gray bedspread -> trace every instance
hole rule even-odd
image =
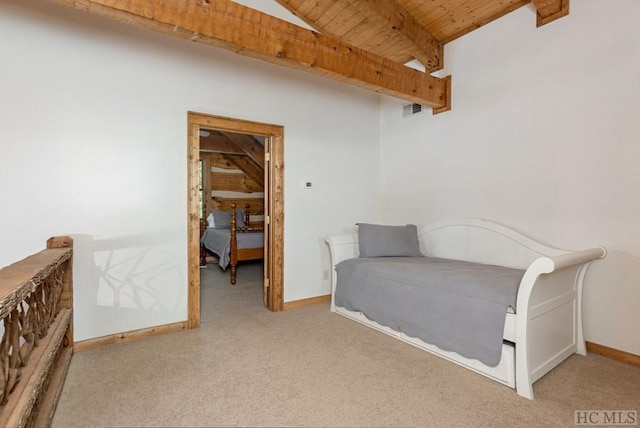
[[[225,271],[230,262],[230,229],[225,229],[207,228],[201,238],[201,244],[207,249],[219,257],[218,265]],[[254,248],[262,248],[264,244],[264,232],[245,232],[237,233],[237,249]]]
[[[352,311],[361,311],[367,318],[448,351],[453,351],[467,358],[476,359],[491,367],[496,366],[500,362],[505,318],[509,305],[515,310],[517,292],[524,270],[430,257],[381,257],[377,258],[356,258],[343,261],[336,266],[337,278],[335,297],[336,305]]]

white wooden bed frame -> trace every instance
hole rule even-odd
[[[515,345],[504,344],[500,363],[495,367],[489,367],[478,361],[465,358],[453,352],[449,352],[370,320],[361,313],[350,311],[335,305],[336,264],[359,255],[358,234],[330,235],[325,240],[329,244],[333,266],[331,311],[335,312],[477,372],[516,390],[518,394],[529,399],[533,399],[533,383],[574,353],[586,355],[582,323],[582,290],[584,278],[590,261],[605,257],[607,251],[601,247],[578,251],[571,251],[554,248],[535,241],[514,230],[492,222],[476,219],[455,219],[417,227],[422,254],[431,256],[526,269],[518,291],[515,314],[507,313],[503,339]]]

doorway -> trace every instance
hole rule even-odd
[[[264,279],[263,290],[266,307],[274,312],[283,310],[284,277],[283,273],[284,255],[284,145],[283,138],[284,130],[282,126],[189,112],[188,117],[188,154],[187,158],[188,188],[188,328],[197,328],[200,324],[200,186],[199,172],[200,140],[201,131],[215,130],[219,131],[259,136],[264,138],[264,175],[264,234],[265,238],[264,257]]]

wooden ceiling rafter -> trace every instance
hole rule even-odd
[[[414,58],[421,62],[429,73],[443,68],[443,44],[439,41],[414,19],[412,15],[394,0],[336,0],[332,2],[316,2],[316,7],[310,9],[303,7],[308,3],[304,0],[275,0],[281,5],[318,31],[348,43],[354,40],[368,40],[371,45],[359,44],[358,47],[372,51],[387,58],[404,63]],[[381,29],[388,30],[402,42],[400,52],[393,50],[386,55],[371,48],[377,37],[390,38]]]
[[[262,188],[264,188],[265,179],[264,178],[264,168],[260,168],[260,166],[253,161],[250,157],[246,155],[224,154],[223,157],[225,160],[234,165],[255,182]]]
[[[541,26],[554,21],[569,14],[569,0],[531,0],[537,12],[537,27]]]
[[[243,149],[236,144],[226,136],[216,131],[208,131],[209,135],[200,135],[200,151],[240,154],[244,153]]]
[[[227,132],[222,131],[222,133],[241,149],[257,164],[264,170],[265,164],[264,146],[257,141],[254,137],[250,135]]]
[[[308,72],[409,101],[442,110],[451,108],[445,104],[451,97],[447,92],[447,81],[415,70],[380,56],[346,44],[336,39],[311,31],[229,0],[202,0],[187,2],[149,0],[51,0],[57,3],[133,25],[232,51],[236,53],[290,68]]]
[[[227,165],[235,167],[242,171],[248,177],[260,186],[264,188],[264,171],[265,165],[264,152],[264,148],[253,136],[218,130],[206,130],[205,135],[200,134],[200,144],[199,151],[206,153],[211,153],[220,155],[220,160],[224,161]]]
[[[411,46],[410,53],[426,68],[427,72],[433,72],[443,68],[444,56],[444,45],[422,26],[418,23],[412,15],[394,0],[360,0],[356,3],[366,8],[367,14],[372,13],[376,14],[384,19],[390,25],[392,30],[395,32]]]
[[[443,46],[448,43],[519,8],[532,3],[536,13],[538,27],[569,14],[569,0],[274,0],[318,31],[309,30],[230,0],[50,0],[57,3],[143,28],[150,29],[293,69],[303,71],[432,108],[434,114],[451,109],[451,76],[436,77],[429,74],[443,67]],[[424,65],[426,73],[403,65],[414,59]]]

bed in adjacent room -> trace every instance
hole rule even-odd
[[[207,223],[202,233],[200,241],[201,245],[201,265],[206,265],[206,255],[207,251],[217,256],[219,265],[224,271],[230,266],[230,283],[235,285],[237,277],[237,264],[241,261],[264,259],[264,229],[260,226],[251,225],[249,221],[249,206],[238,210],[233,203],[231,211],[213,210],[206,219]]]

